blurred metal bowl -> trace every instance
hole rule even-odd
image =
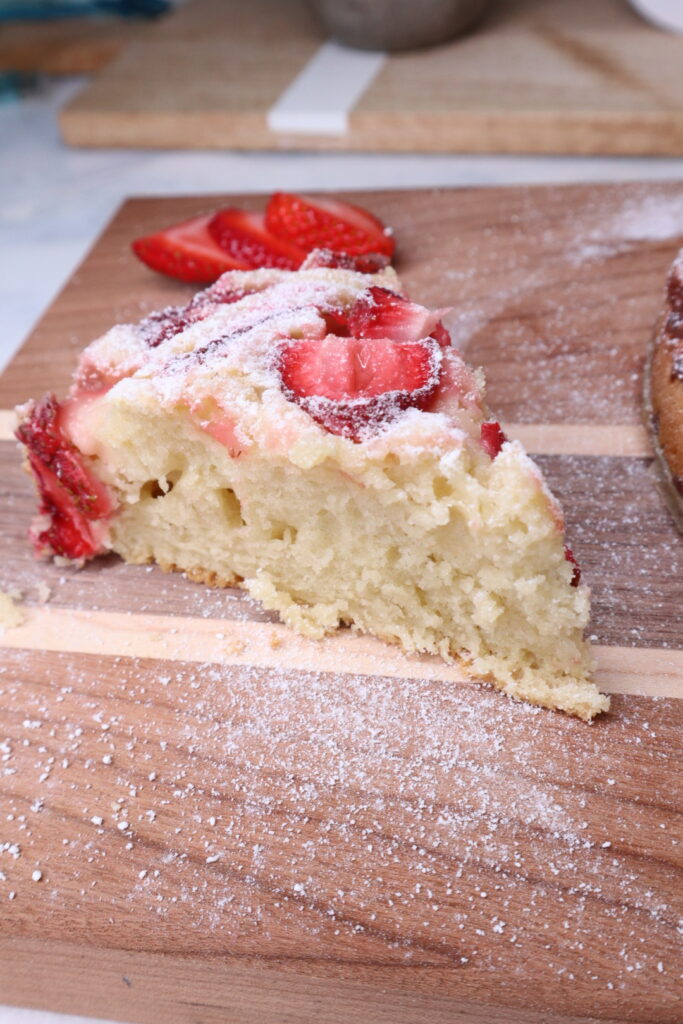
[[[683,33],[683,3],[679,0],[631,0],[632,6],[644,17],[660,28],[676,32]]]
[[[314,11],[326,32],[341,43],[361,49],[396,51],[427,47],[446,42],[472,28],[493,6],[494,0],[309,0],[309,4]]]

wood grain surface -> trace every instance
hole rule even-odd
[[[138,41],[134,41],[60,115],[63,138],[72,145],[192,148],[297,148],[407,151],[644,154],[679,154],[683,152],[683,39],[648,25],[622,0],[505,0],[475,33],[440,47],[391,56],[352,110],[345,135],[282,135],[268,130],[267,112],[324,41],[303,0],[281,3],[277,0],[192,0]]]
[[[599,1021],[679,1024],[683,961],[683,801],[680,780],[683,719],[683,546],[660,496],[639,411],[640,375],[648,338],[661,303],[666,266],[683,239],[683,184],[378,193],[356,196],[395,227],[399,243],[398,267],[412,295],[436,306],[453,305],[446,321],[471,362],[486,365],[491,406],[531,443],[567,514],[569,536],[594,595],[593,633],[602,683],[614,693],[612,711],[591,725],[515,703],[433,659],[412,658],[347,631],[317,645],[299,639],[237,590],[217,591],[109,556],[78,571],[33,560],[24,536],[34,497],[9,434],[11,405],[50,388],[63,393],[80,347],[111,324],[188,296],[188,289],[147,272],[128,252],[131,237],[230,201],[259,207],[259,197],[135,199],[124,205],[0,380],[0,589],[20,589],[24,621],[0,639],[0,1001],[145,1022],[345,1022],[356,1016],[370,1024],[467,1021],[554,1024]]]
[[[122,51],[126,44],[135,38],[142,39],[149,26],[137,20],[127,21],[120,18],[103,17],[99,18],[70,18],[46,22],[32,21],[3,22],[0,32],[0,71],[39,72],[56,75],[88,74],[98,71]]]

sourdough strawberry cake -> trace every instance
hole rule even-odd
[[[679,529],[683,531],[683,250],[681,250],[671,268],[668,278],[665,306],[651,344],[645,379],[645,403],[661,473],[670,507]]]
[[[563,515],[537,467],[486,412],[481,374],[469,368],[452,345],[441,315],[407,298],[391,267],[363,273],[353,258],[315,251],[298,270],[265,269],[229,272],[182,307],[167,308],[135,324],[117,325],[83,351],[68,398],[60,402],[52,395],[20,407],[18,433],[40,494],[40,514],[30,530],[37,552],[80,561],[113,550],[130,563],[154,563],[211,584],[240,585],[299,632],[318,638],[344,624],[401,646],[404,650],[460,659],[470,672],[513,696],[589,719],[609,705],[589,677],[590,653],[583,636],[589,613],[589,594],[564,537]]]

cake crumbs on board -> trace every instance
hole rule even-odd
[[[25,616],[24,612],[18,605],[23,596],[22,592],[17,590],[7,591],[0,590],[0,635],[5,629],[18,627],[24,622]]]

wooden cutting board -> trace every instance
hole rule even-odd
[[[267,113],[325,41],[304,0],[250,0],[192,0],[132,43],[61,114],[62,137],[71,145],[191,148],[284,148],[459,152],[504,152],[606,154],[683,154],[683,39],[648,26],[624,0],[500,0],[492,16],[474,34],[436,48],[390,56],[350,112],[347,130],[341,134],[295,134],[270,131]],[[316,96],[329,85],[324,80],[310,89]]]
[[[0,414],[2,473],[0,587],[22,590],[24,622],[4,631],[0,680],[0,1001],[134,1021],[339,1024],[357,1018],[372,1024],[629,1021],[670,1024],[681,1021],[683,862],[681,739],[683,727],[683,548],[660,495],[639,413],[640,378],[646,344],[662,299],[665,270],[683,238],[683,184],[375,193],[357,196],[397,229],[400,270],[412,293],[432,305],[454,305],[447,323],[470,360],[487,366],[490,403],[536,453],[567,513],[569,537],[595,597],[592,624],[601,684],[614,693],[611,712],[591,725],[513,702],[433,659],[407,658],[378,642],[343,631],[322,643],[302,641],[236,590],[211,590],[177,576],[104,558],[79,571],[34,561],[24,538],[34,498],[11,439],[10,412]],[[80,347],[114,322],[187,297],[188,289],[147,272],[129,253],[130,238],[228,202],[260,206],[258,197],[132,199],[126,202],[0,380],[0,409],[50,388],[63,392]]]
[[[37,72],[55,75],[88,74],[97,71],[119,54],[132,38],[142,38],[150,26],[137,20],[129,21],[119,18],[72,18],[41,22],[37,21],[3,22],[0,31],[0,69],[4,71]]]

